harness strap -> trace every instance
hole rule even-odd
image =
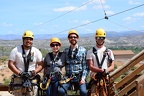
[[[28,72],[29,64],[30,60],[31,50],[32,47],[31,47],[28,55],[26,57],[26,53],[25,53],[23,45],[21,45],[22,49],[22,54],[24,61],[25,68],[25,72]]]
[[[62,54],[62,52],[59,52],[55,57],[55,59],[52,52],[51,52],[49,53],[48,53],[52,62],[52,72],[54,70],[55,66],[55,62],[59,60],[59,59]]]
[[[62,52],[59,52],[56,58],[53,57],[53,53],[51,52],[49,53],[48,53],[50,57],[51,60],[55,62],[55,61],[59,60],[59,58],[62,54]]]
[[[101,64],[97,55],[97,51],[93,46],[93,52],[96,58],[97,63],[99,68],[102,68],[102,66],[106,56],[106,52],[108,51],[107,47],[106,50],[104,52],[103,57],[101,62]]]

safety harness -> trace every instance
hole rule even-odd
[[[40,82],[40,88],[43,90],[47,90],[47,87],[48,89],[50,82],[53,80],[51,79],[55,76],[59,81],[61,79],[61,75],[63,75],[59,72],[54,72],[54,67],[55,69],[56,65],[55,62],[59,60],[59,59],[62,54],[62,52],[59,52],[55,57],[55,59],[52,52],[50,53],[48,53],[50,57],[51,62],[52,60],[52,65],[46,65],[49,67],[53,67],[50,69],[52,69],[50,73],[51,74],[46,74],[42,82],[41,84]],[[59,67],[61,66],[56,66],[58,67]]]
[[[94,95],[99,96],[109,96],[109,88],[108,88],[110,81],[109,74],[105,72],[107,70],[103,70],[105,71],[102,73],[99,72],[94,75],[94,78],[93,76],[89,83],[89,87],[88,92],[89,95],[87,96],[96,96]],[[93,54],[95,55],[97,63],[99,68],[102,68],[103,63],[107,55],[108,57],[109,62],[112,62],[112,60],[109,55],[108,52],[109,49],[105,48],[107,49],[104,51],[103,57],[100,63],[98,56],[97,55],[97,51],[93,46]]]
[[[15,75],[14,76],[13,74],[12,79],[9,85],[9,91],[12,95],[14,93],[10,90],[14,90],[18,92],[22,91],[23,95],[26,95],[28,91],[29,92],[33,92],[34,90],[33,91],[33,86],[38,86],[38,84],[36,84],[40,82],[40,76],[38,75],[34,76],[36,77],[30,78],[22,78],[22,84],[14,84],[14,78],[20,78]],[[33,62],[33,58],[35,57],[31,56],[32,55],[31,52],[32,47],[31,47],[29,52],[27,56],[26,57],[26,53],[25,53],[23,45],[21,45],[22,49],[22,55],[24,62],[25,72],[28,72],[29,64],[29,62]],[[36,83],[32,83],[32,79],[33,80],[36,79],[37,81]]]
[[[84,54],[82,52],[82,57],[81,58],[83,59],[78,58],[77,56],[79,49],[81,46],[77,48],[76,48],[73,52],[69,46],[68,52],[68,56],[69,62],[66,62],[66,65],[68,65],[70,70],[69,69],[69,73],[72,73],[70,74],[65,74],[67,75],[65,79],[60,81],[60,83],[59,81],[60,85],[64,84],[65,83],[72,82],[69,84],[71,84],[69,88],[67,89],[75,91],[77,93],[79,88],[78,83],[81,79],[83,70],[84,70],[83,67]],[[78,72],[77,74],[74,73],[72,69],[73,64],[81,64],[82,66],[82,72]],[[62,86],[61,86],[65,91],[66,95],[67,94],[67,90]]]

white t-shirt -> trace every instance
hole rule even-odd
[[[15,62],[16,63],[15,66],[21,71],[25,71],[24,58],[23,60],[22,53],[22,49],[21,45],[16,47],[11,51],[10,55],[9,60],[11,60]],[[29,66],[28,71],[30,71],[35,70],[35,69],[37,66],[36,62],[39,62],[43,60],[41,52],[36,48],[34,47],[32,47],[31,52],[33,55],[33,61],[31,61],[29,62]],[[28,55],[30,50],[25,50],[26,57]]]
[[[98,67],[98,65],[96,59],[96,58],[93,52],[93,48],[89,49],[91,50],[88,50],[86,58],[88,61],[88,59],[92,59],[94,63],[94,66]],[[101,48],[97,48],[96,46],[94,47],[97,51],[97,55],[100,63],[101,63],[103,56],[104,52],[106,49],[106,47],[104,46]],[[106,55],[105,59],[102,65],[102,69],[107,69],[108,67],[108,61],[109,63],[108,59],[108,55]],[[108,53],[111,59],[114,60],[114,56],[112,51],[109,49],[108,48]]]

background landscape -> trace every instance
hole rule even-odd
[[[107,37],[105,43],[106,46],[115,50],[115,49],[120,50],[125,50],[138,49],[143,50],[144,48],[144,32],[138,32],[129,31],[125,32],[107,32]],[[0,83],[4,83],[7,84],[10,82],[10,78],[12,74],[12,72],[8,69],[7,65],[9,53],[10,53],[11,49],[18,45],[22,44],[21,36],[19,35],[8,35],[2,36],[1,34],[0,39],[0,71],[1,69],[0,78]],[[43,53],[43,55],[44,57],[47,52],[51,51],[49,46],[49,42],[50,40],[53,36],[49,35],[47,34],[42,34],[40,35],[36,35],[34,41],[34,45],[32,46],[35,46],[40,49]],[[88,34],[79,34],[80,36],[79,45],[81,45],[89,49],[90,47],[95,45],[95,41],[94,37],[95,33],[90,33]],[[67,39],[67,34],[60,34],[53,37],[59,37],[62,43],[62,46],[61,51],[64,48],[69,46],[69,43]],[[117,62],[116,66],[121,66],[122,64],[122,62]],[[8,94],[8,96],[11,96],[8,92],[1,92],[0,96],[2,93],[4,94]],[[1,95],[3,96],[5,95]]]

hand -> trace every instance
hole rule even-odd
[[[32,71],[28,71],[27,73],[26,71],[25,77],[27,78],[31,78],[33,76]]]
[[[85,79],[82,78],[79,83],[81,85],[85,83]]]
[[[27,72],[20,72],[19,75],[20,77],[24,78],[26,73]]]
[[[104,71],[102,73],[103,76],[106,76],[108,74],[106,69],[104,69]]]
[[[24,78],[28,79],[26,78],[31,78],[33,75],[32,71],[27,71],[29,72],[22,72],[18,75],[20,75],[20,77]]]

